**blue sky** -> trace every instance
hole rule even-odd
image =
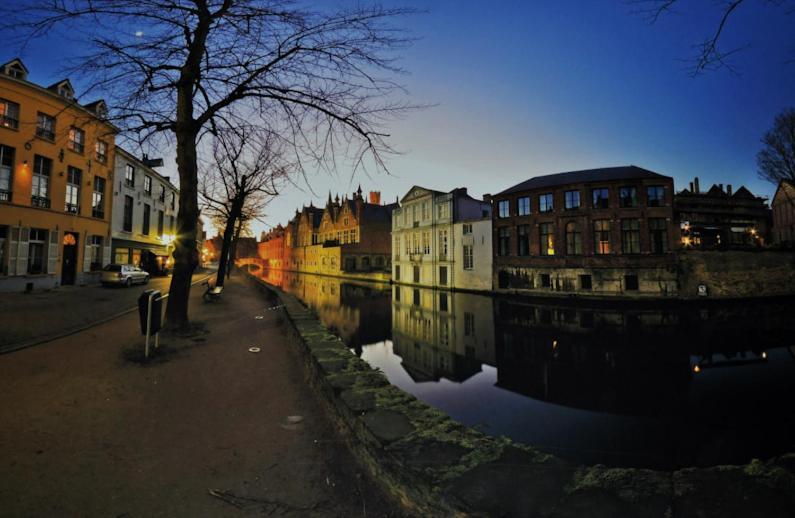
[[[296,208],[311,200],[321,205],[329,192],[351,192],[361,183],[363,190],[380,190],[384,199],[393,200],[416,184],[443,190],[466,185],[472,194],[495,193],[534,175],[596,167],[635,164],[674,177],[679,190],[697,175],[703,187],[715,183],[745,184],[755,193],[771,195],[775,187],[757,179],[755,161],[759,140],[782,108],[795,105],[795,63],[785,64],[795,56],[795,42],[791,29],[795,14],[786,17],[784,9],[761,1],[747,1],[730,21],[723,41],[726,48],[749,46],[733,60],[738,75],[722,70],[691,79],[682,60],[692,56],[692,47],[713,31],[720,15],[713,0],[690,1],[652,26],[633,12],[633,6],[621,0],[597,0],[577,2],[410,0],[398,3],[428,11],[405,20],[417,42],[403,53],[402,66],[410,73],[400,80],[408,87],[411,102],[436,104],[391,124],[392,142],[402,153],[389,159],[389,173],[350,179],[350,171],[340,170],[338,176],[308,172],[315,197],[302,182],[287,189],[270,207],[267,224],[285,222]],[[69,54],[74,46],[57,41],[41,41],[22,55],[34,81],[48,84],[58,78],[58,58]],[[174,161],[168,159],[164,173],[176,176]],[[268,227],[257,223],[256,231]]]

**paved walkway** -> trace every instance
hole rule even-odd
[[[400,515],[360,470],[305,382],[302,362],[282,327],[278,311],[263,311],[268,303],[248,281],[233,276],[220,303],[202,304],[200,290],[192,291],[192,319],[209,331],[188,337],[162,337],[163,350],[154,361],[140,362],[141,341],[134,313],[51,342],[0,356],[0,512],[3,516],[200,517],[278,516],[313,517],[394,516]],[[261,353],[250,353],[250,346],[261,347]]]
[[[172,277],[154,277],[148,285],[135,285],[130,288],[120,287],[103,287],[99,285],[83,286],[68,286],[49,291],[35,291],[31,293],[0,293],[0,352],[15,349],[26,344],[33,343],[74,330],[83,328],[92,323],[112,316],[136,306],[138,297],[145,289],[156,289],[164,293],[168,292],[171,278]],[[195,282],[208,276],[211,272],[196,272],[193,277]],[[196,285],[192,291],[198,291],[202,288]]]

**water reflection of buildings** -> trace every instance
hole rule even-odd
[[[401,356],[404,369],[416,382],[438,380],[443,377],[455,381],[464,381],[480,371],[482,363],[495,364],[494,350],[493,299],[485,296],[425,289],[393,285],[392,316],[393,327],[392,336],[394,354]]]
[[[316,312],[322,324],[343,339],[350,347],[359,348],[363,345],[386,340],[390,337],[391,324],[390,320],[388,287],[377,283],[358,283],[337,278],[266,269],[262,273],[263,279],[294,295]]]

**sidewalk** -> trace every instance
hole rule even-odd
[[[200,290],[192,290],[191,320],[209,331],[189,337],[161,337],[163,352],[149,364],[130,360],[140,355],[142,344],[136,313],[39,346],[0,356],[0,393],[4,394],[0,417],[0,506],[3,516],[201,517],[250,516],[340,517],[400,515],[361,471],[324,413],[315,395],[304,381],[304,368],[279,319],[279,311],[264,311],[268,304],[254,287],[238,276],[228,282],[220,303],[202,304]],[[261,347],[259,354],[247,351],[250,346]]]
[[[135,307],[140,294],[147,289],[159,290],[164,293],[168,292],[171,280],[169,277],[155,277],[146,285],[135,285],[130,288],[120,287],[103,287],[98,285],[84,286],[68,286],[49,291],[35,291],[31,293],[0,293],[0,353],[18,348],[77,330]],[[193,281],[196,282],[214,273],[207,271],[194,273]],[[194,286],[191,292],[200,290],[201,286]]]

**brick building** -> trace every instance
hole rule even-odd
[[[325,207],[321,209],[313,206],[305,207],[281,230],[266,237],[265,245],[259,247],[259,256],[268,261],[271,267],[303,272],[336,275],[361,274],[382,274],[386,277],[391,268],[390,255],[390,238],[391,214],[397,203],[381,205],[379,192],[370,192],[369,200],[365,201],[360,187],[350,198],[329,197]],[[276,251],[281,244],[282,252]]]
[[[756,196],[743,186],[734,191],[731,184],[714,184],[706,191],[701,191],[698,177],[688,187],[674,195],[674,207],[675,217],[681,228],[681,242],[684,247],[704,250],[717,249],[741,249],[765,245],[769,239],[772,217],[765,198]]]
[[[642,295],[667,296],[675,294],[677,283],[673,250],[677,242],[678,229],[673,222],[673,179],[636,166],[624,166],[562,173],[531,178],[493,196],[494,285],[499,293],[542,294],[552,292],[568,292],[585,295]]]
[[[795,248],[795,181],[791,180],[781,180],[771,203],[773,226],[772,232],[773,242],[778,245],[793,248]]]

